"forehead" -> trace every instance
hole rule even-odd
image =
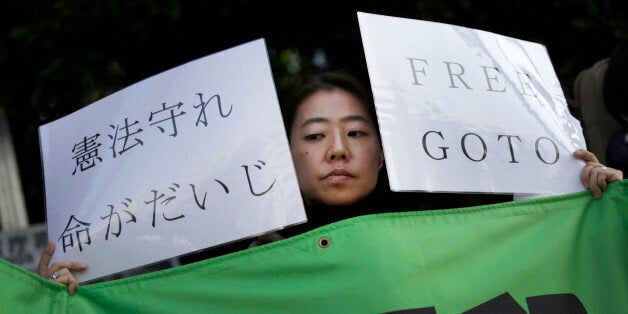
[[[356,115],[364,117],[367,121],[372,122],[365,104],[352,94],[342,89],[337,88],[333,90],[320,90],[310,95],[303,100],[297,109],[294,122],[320,117],[332,119],[333,118],[339,118],[352,115]]]

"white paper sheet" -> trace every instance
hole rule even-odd
[[[48,238],[58,244],[52,261],[67,260],[86,262],[89,266],[87,271],[74,274],[80,282],[214,246],[250,237],[305,221],[305,214],[283,125],[264,40],[259,39],[185,64],[139,82],[60,119],[39,128],[45,182]]]
[[[373,90],[391,188],[396,191],[488,192],[505,193],[535,193],[550,194],[576,192],[584,189],[577,178],[584,163],[572,157],[573,151],[586,147],[579,122],[570,115],[562,90],[544,46],[487,32],[451,25],[358,12],[358,16],[371,84]]]

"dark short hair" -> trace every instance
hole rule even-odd
[[[368,87],[348,71],[344,70],[336,70],[334,71],[317,71],[311,72],[300,77],[286,95],[282,103],[282,113],[285,127],[288,137],[290,137],[290,131],[297,111],[304,99],[321,90],[330,91],[337,89],[341,89],[348,92],[354,96],[364,104],[365,104],[370,118],[373,122],[379,139],[379,130],[372,96]]]
[[[625,40],[617,46],[610,58],[604,80],[604,86],[603,90],[604,94],[604,100],[607,110],[623,127],[628,128],[628,122],[623,119],[620,114],[628,115],[628,40]]]

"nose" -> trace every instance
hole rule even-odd
[[[341,160],[348,160],[350,156],[350,151],[345,138],[339,135],[335,135],[333,140],[329,149],[328,154],[328,159],[332,161]]]

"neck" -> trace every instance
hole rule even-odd
[[[372,193],[371,195],[353,204],[344,206],[332,206],[324,204],[314,203],[309,202],[306,205],[306,211],[308,219],[307,223],[289,228],[283,233],[294,235],[302,233],[326,225],[346,219],[358,216],[376,213],[379,209]]]

